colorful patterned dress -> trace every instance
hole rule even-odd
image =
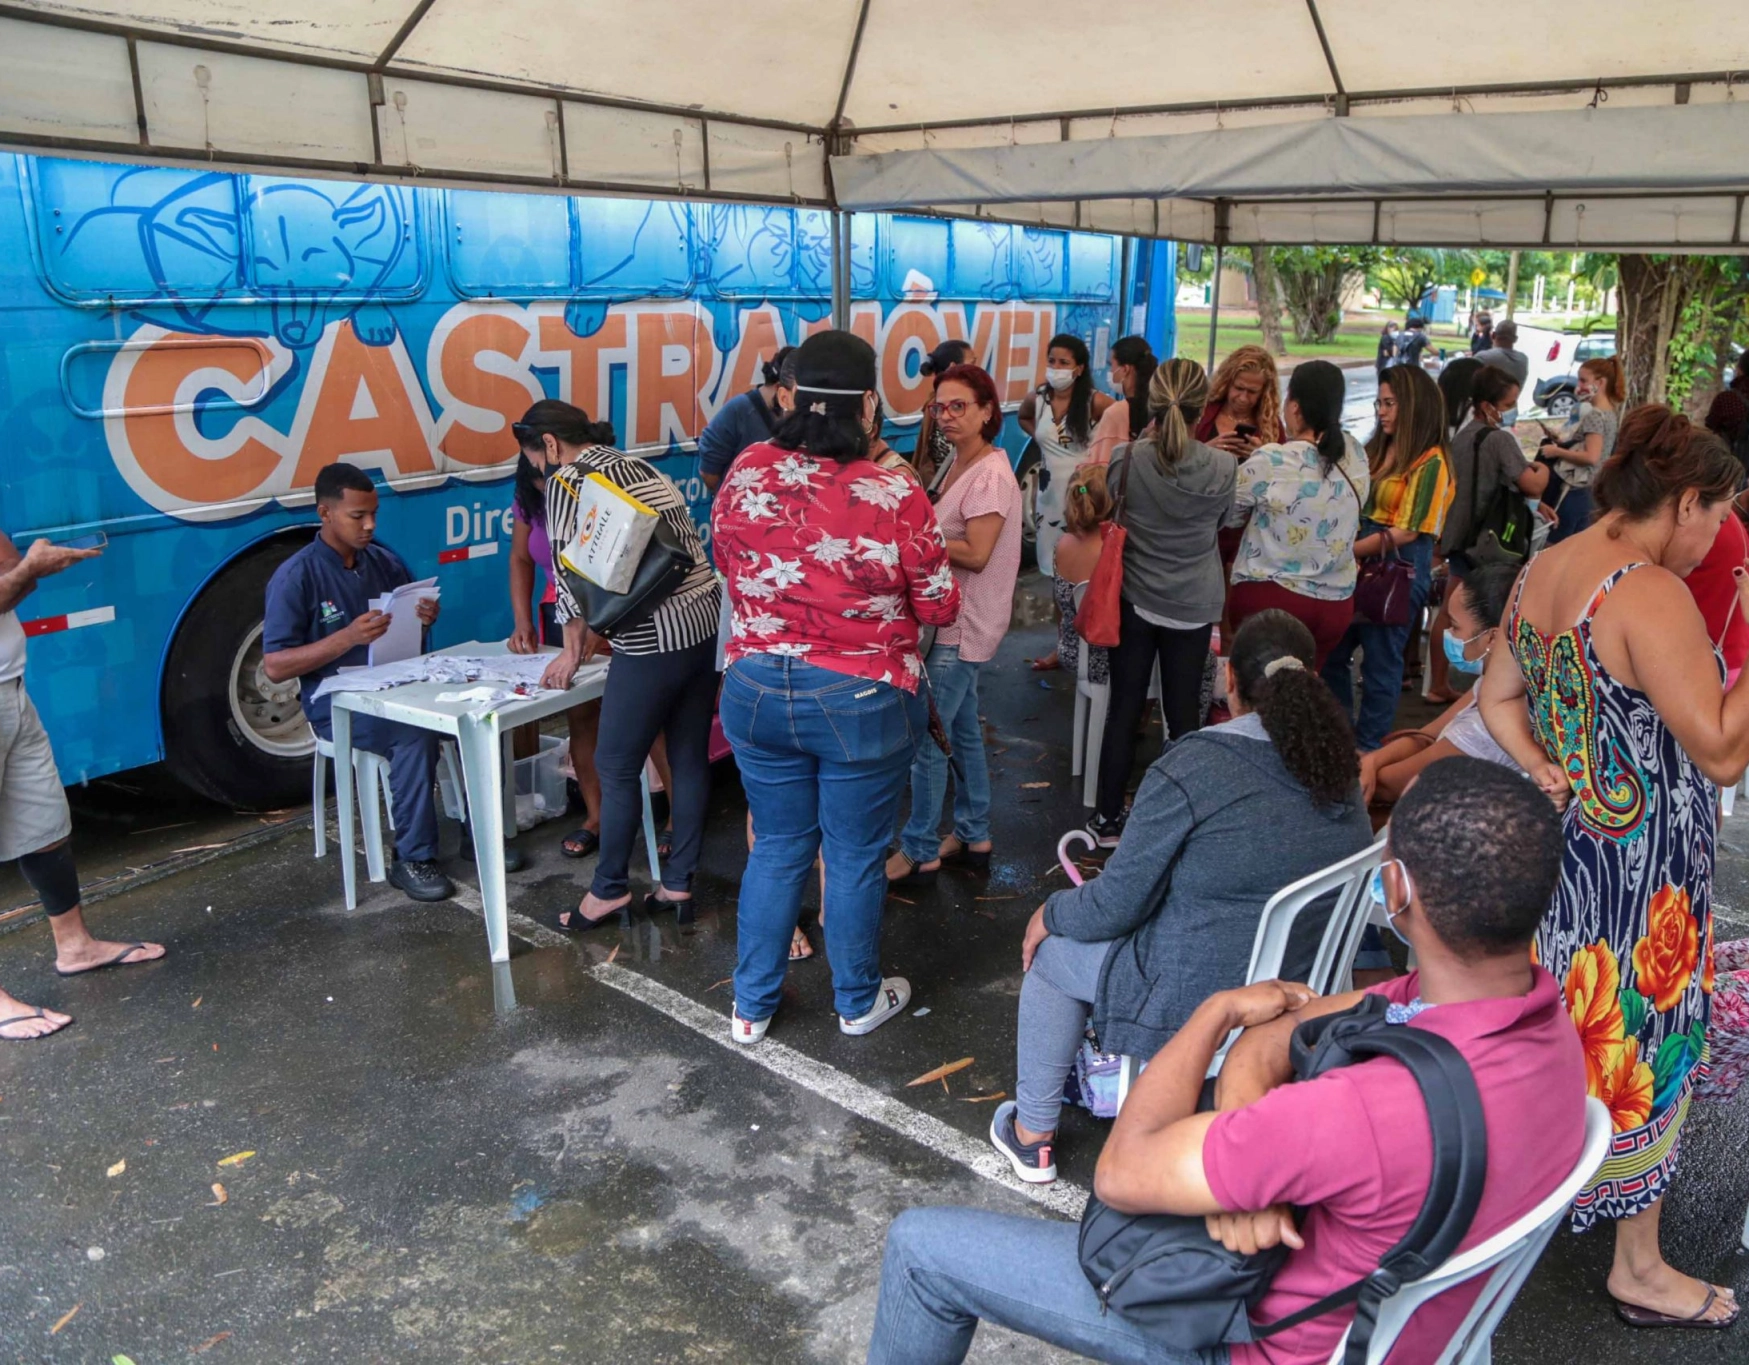
[[[1678,1137],[1695,1086],[1707,1073],[1706,1033],[1712,988],[1712,896],[1718,791],[1688,756],[1644,693],[1615,681],[1599,660],[1592,641],[1591,620],[1606,596],[1637,564],[1612,572],[1571,629],[1545,636],[1525,620],[1515,599],[1510,622],[1511,647],[1527,685],[1533,729],[1546,754],[1565,769],[1574,794],[1564,816],[1565,846],[1560,883],[1536,941],[1535,958],[1559,980],[1584,1047],[1589,1092],[1608,1105],[1616,1129],[1607,1161],[1574,1206],[1573,1228],[1642,1211],[1662,1196],[1676,1164]]]

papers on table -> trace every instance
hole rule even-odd
[[[406,584],[369,601],[370,610],[385,612],[391,619],[389,629],[369,646],[368,658],[370,666],[392,664],[411,659],[421,654],[423,646],[423,626],[418,617],[417,604],[423,600],[438,600],[441,595],[435,577]]]
[[[314,694],[318,698],[332,693],[381,691],[415,682],[438,682],[466,688],[485,683],[492,694],[483,704],[491,704],[542,691],[541,678],[554,659],[552,654],[471,656],[443,654],[430,654],[364,668],[344,669],[321,683]],[[607,667],[610,660],[602,658],[582,666],[575,679],[587,678]]]

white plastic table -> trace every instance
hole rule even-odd
[[[332,730],[344,894],[348,910],[356,908],[356,854],[354,840],[354,781],[352,773],[352,715],[367,715],[424,729],[455,739],[460,752],[466,808],[473,838],[491,961],[508,962],[508,912],[503,853],[505,833],[505,777],[502,741],[516,728],[602,697],[608,669],[598,661],[584,668],[570,690],[546,691],[486,707],[477,702],[436,700],[439,694],[467,690],[468,684],[420,682],[372,692],[336,692],[332,701]],[[490,643],[472,642],[449,647],[435,653],[476,657],[506,653],[503,641]],[[656,839],[646,783],[644,795],[644,830],[652,877],[660,878]]]

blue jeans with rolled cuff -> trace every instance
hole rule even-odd
[[[926,660],[927,684],[932,690],[937,712],[954,754],[950,760],[932,740],[919,744],[911,770],[911,804],[909,817],[900,835],[900,848],[917,864],[927,863],[939,857],[940,843],[939,825],[950,765],[954,776],[953,833],[966,847],[990,839],[991,790],[979,711],[978,679],[982,664],[961,660],[957,646],[936,644]]]

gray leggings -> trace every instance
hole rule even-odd
[[[1040,944],[1021,990],[1018,1023],[1016,1100],[1018,1123],[1036,1133],[1054,1133],[1058,1124],[1066,1081],[1083,1038],[1106,957],[1114,945],[1111,941],[1083,942],[1050,935]]]

